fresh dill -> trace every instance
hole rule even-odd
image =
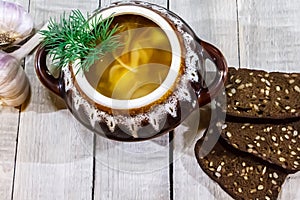
[[[39,32],[44,36],[43,43],[48,50],[48,54],[52,56],[54,64],[57,68],[61,68],[74,62],[79,59],[79,70],[88,71],[91,66],[98,60],[102,58],[106,53],[111,52],[120,46],[118,38],[115,34],[119,29],[118,25],[111,27],[113,16],[103,19],[101,15],[98,17],[94,17],[89,20],[89,16],[85,17],[79,10],[72,10],[69,16],[62,14],[58,22],[52,18],[49,21],[48,30],[43,30]]]

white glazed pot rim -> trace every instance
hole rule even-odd
[[[170,69],[168,74],[164,81],[157,89],[145,96],[136,99],[128,100],[123,100],[113,99],[105,96],[100,93],[89,83],[84,74],[83,69],[78,71],[79,65],[72,65],[72,71],[75,72],[79,71],[76,75],[76,81],[79,87],[84,94],[91,100],[95,103],[111,109],[117,109],[126,110],[139,108],[147,106],[159,100],[168,93],[171,88],[176,84],[176,81],[180,72],[181,60],[181,48],[179,40],[174,30],[167,20],[161,16],[157,13],[149,9],[140,6],[134,5],[124,5],[108,8],[101,11],[92,17],[100,17],[101,14],[103,19],[107,18],[112,15],[116,15],[131,14],[139,15],[145,17],[149,19],[158,25],[165,33],[170,41],[172,52],[177,52],[172,54],[172,59]]]

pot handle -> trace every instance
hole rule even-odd
[[[38,77],[42,84],[54,93],[59,96],[62,97],[62,95],[61,91],[62,85],[59,78],[54,78],[56,77],[52,76],[46,64],[46,57],[48,52],[44,46],[40,45],[38,48],[35,58],[35,69]]]
[[[200,107],[210,102],[211,102],[212,99],[216,97],[221,88],[224,87],[224,84],[226,80],[228,71],[228,67],[225,58],[221,52],[221,51],[211,44],[208,43],[199,39],[198,40],[199,43],[208,55],[208,58],[215,64],[218,71],[218,74],[215,79],[210,85],[203,89],[202,89],[198,95],[198,101],[199,107]]]

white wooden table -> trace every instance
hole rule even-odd
[[[183,127],[179,127],[174,134],[166,135],[143,143],[120,143],[108,140],[94,135],[79,124],[65,107],[63,102],[41,85],[35,73],[33,65],[34,59],[34,53],[25,58],[24,66],[31,83],[31,97],[27,103],[20,108],[1,108],[0,116],[0,200],[12,199],[19,200],[55,199],[86,200],[100,199],[123,200],[146,199],[153,200],[183,199],[196,200],[219,200],[232,199],[220,187],[206,176],[199,167],[193,154],[195,140],[190,140],[186,131]],[[168,8],[178,14],[189,23],[201,38],[214,44],[222,50],[230,66],[263,69],[271,71],[289,71],[300,72],[300,0],[172,0],[151,0],[154,2]],[[51,16],[58,16],[64,11],[79,9],[85,12],[90,12],[100,6],[109,4],[111,0],[15,0],[26,8],[33,17],[37,26],[42,24]],[[299,185],[300,181],[300,173],[289,176],[285,183],[279,198],[285,200],[300,199]],[[169,145],[169,140],[174,141],[173,145]]]

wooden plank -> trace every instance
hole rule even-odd
[[[2,107],[0,111],[0,122],[1,120],[0,129],[0,185],[0,196],[5,200],[11,198],[13,183],[13,179],[15,162],[15,155],[18,127],[19,109],[15,108],[6,108]]]
[[[2,107],[0,104],[0,122],[1,120],[0,129],[0,195],[1,199],[6,200],[11,199],[12,193],[14,175],[15,161],[15,157],[17,142],[18,130],[20,110],[19,107],[15,108],[7,107]],[[17,3],[22,6],[27,10],[29,1],[27,0],[21,1],[11,1]]]
[[[163,5],[161,6],[167,7],[168,1],[169,0],[150,0],[146,2],[154,3],[158,5]],[[100,0],[101,7],[105,7],[110,5],[111,3],[118,2],[118,0]],[[131,1],[131,0],[127,0],[130,1]],[[135,0],[132,0],[133,1]]]
[[[231,197],[227,194],[202,171],[197,162],[194,155],[194,147],[195,143],[200,136],[201,130],[209,125],[205,121],[209,120],[208,108],[204,108],[201,112],[200,118],[192,117],[175,130],[174,147],[174,161],[173,165],[174,170],[173,174],[174,184],[174,200],[186,199],[188,194],[188,199],[194,200],[203,199],[207,200],[216,199],[231,199]],[[208,1],[186,0],[183,4],[178,1],[170,1],[170,9],[181,17],[191,26],[201,39],[208,41],[218,47],[224,54],[230,66],[239,66],[238,53],[237,24],[236,4],[235,1],[226,1],[226,2],[219,0]],[[200,121],[200,128],[199,132],[195,132],[195,128],[191,128],[195,125],[195,121]]]
[[[299,11],[300,6],[300,2],[296,0],[281,1],[279,0],[268,0],[264,1],[254,0],[250,1],[242,0],[238,0],[238,4],[240,39],[240,52],[241,66],[254,69],[261,69],[269,71],[294,72],[300,72],[299,64],[300,58],[300,20],[299,22],[300,15]],[[282,188],[279,199],[300,199],[300,193],[297,187],[300,183],[300,173],[296,173],[288,176]]]
[[[37,80],[33,69],[33,57],[29,56],[26,60],[26,69],[32,85],[32,96],[28,106],[24,108],[21,118],[19,143],[18,147],[16,177],[14,192],[14,199],[91,199],[92,189],[92,156],[94,143],[91,133],[85,130],[81,130],[80,125],[75,121],[59,99],[50,94]],[[298,59],[299,46],[298,41],[299,18],[297,10],[299,4],[296,0],[284,2],[267,0],[263,2],[258,1],[246,1],[238,0],[241,67],[260,68],[270,70],[291,71],[300,71],[296,66]],[[148,142],[133,144],[125,144],[111,141],[101,138],[97,138],[95,176],[95,199],[169,199],[169,181],[168,167],[161,167],[167,164],[166,152],[162,156],[163,164],[155,162],[149,155],[148,161],[153,164],[149,166],[137,159],[140,152],[144,152],[147,148],[151,150],[158,149],[162,152],[166,151],[169,138],[165,136]],[[200,37],[218,46],[224,53],[230,65],[238,66],[237,45],[236,33],[234,29],[236,17],[233,3],[218,1],[205,2],[188,0],[183,3],[176,1],[170,1],[171,9],[187,20],[198,33]],[[184,148],[187,130],[183,125],[175,131],[174,195],[174,199],[227,199],[231,198],[204,174],[196,163],[193,153],[193,145]],[[5,108],[0,115],[0,172],[0,197],[4,199],[10,199],[13,172],[11,163],[13,160],[17,134],[17,128],[18,110]],[[86,2],[41,1],[31,2],[30,8],[33,12],[38,26],[45,18],[71,8],[70,6],[85,8]],[[300,195],[296,187],[300,182],[298,172],[289,178],[284,185],[280,199],[299,199]],[[181,156],[176,154],[177,148],[185,150]],[[128,155],[135,159],[133,164],[128,161]],[[194,17],[193,9],[202,17]],[[142,175],[135,173],[131,170],[143,171]],[[165,1],[158,2],[166,5]],[[109,2],[103,1],[103,5]]]
[[[239,66],[238,57],[238,47],[236,13],[236,5],[235,1],[226,1],[226,3],[221,0],[203,1],[191,0],[187,0],[183,2],[174,0],[176,1],[170,1],[170,9],[176,13],[184,19],[192,28],[195,32],[200,38],[213,44],[219,48],[223,53],[226,58],[229,65],[234,66]]]
[[[196,111],[190,115],[190,117],[183,122],[180,126],[175,129],[174,146],[173,154],[174,160],[173,166],[174,166],[173,178],[174,180],[174,199],[184,199],[188,193],[188,199],[195,200],[201,199],[208,200],[213,200],[211,199],[220,200],[228,200],[232,199],[229,195],[222,190],[218,185],[205,174],[198,164],[195,157],[194,152],[194,147],[196,142],[201,138],[204,131],[206,127],[208,127],[210,120],[210,115],[211,111],[209,106],[205,106],[204,108],[201,108],[200,112]],[[199,121],[199,124],[195,123],[195,122]]]
[[[106,141],[107,139],[98,137],[96,138],[95,163],[95,199],[143,199],[147,200],[156,199],[169,199],[169,157],[168,134],[159,138],[144,142],[136,143],[122,143],[110,141]]]
[[[241,66],[251,68],[264,69],[266,68],[273,71],[295,71],[300,72],[299,64],[300,62],[300,23],[299,19],[300,15],[299,11],[300,3],[299,1],[295,0],[282,1],[278,0],[273,1],[271,0],[262,1],[256,0],[249,1],[245,0],[238,0],[240,40],[240,50]]]
[[[169,166],[169,148],[168,143],[169,139],[168,135],[164,135],[164,136],[148,141],[136,143],[122,143],[108,140],[97,136],[96,138],[95,161],[95,188],[94,193],[96,199],[114,200],[115,199],[141,199],[145,200],[160,199],[170,199]],[[153,0],[149,1],[167,7],[167,0]],[[107,5],[113,1],[106,0],[102,0],[100,5]]]
[[[27,106],[23,108],[20,120],[20,127],[15,180],[14,186],[14,199],[47,199],[51,200],[56,199],[92,199],[92,188],[93,178],[92,174],[93,164],[93,158],[90,150],[84,145],[84,141],[88,141],[93,139],[92,135],[83,136],[78,134],[76,127],[76,122],[61,100],[55,96],[42,86],[35,73],[34,68],[34,55],[31,55],[26,58],[26,72],[31,83],[31,98]],[[79,0],[67,1],[56,1],[36,0],[30,2],[30,11],[35,20],[37,26],[42,24],[51,17],[58,16],[63,12],[73,9],[79,9],[85,12],[94,10],[99,5],[97,0],[87,3]]]

